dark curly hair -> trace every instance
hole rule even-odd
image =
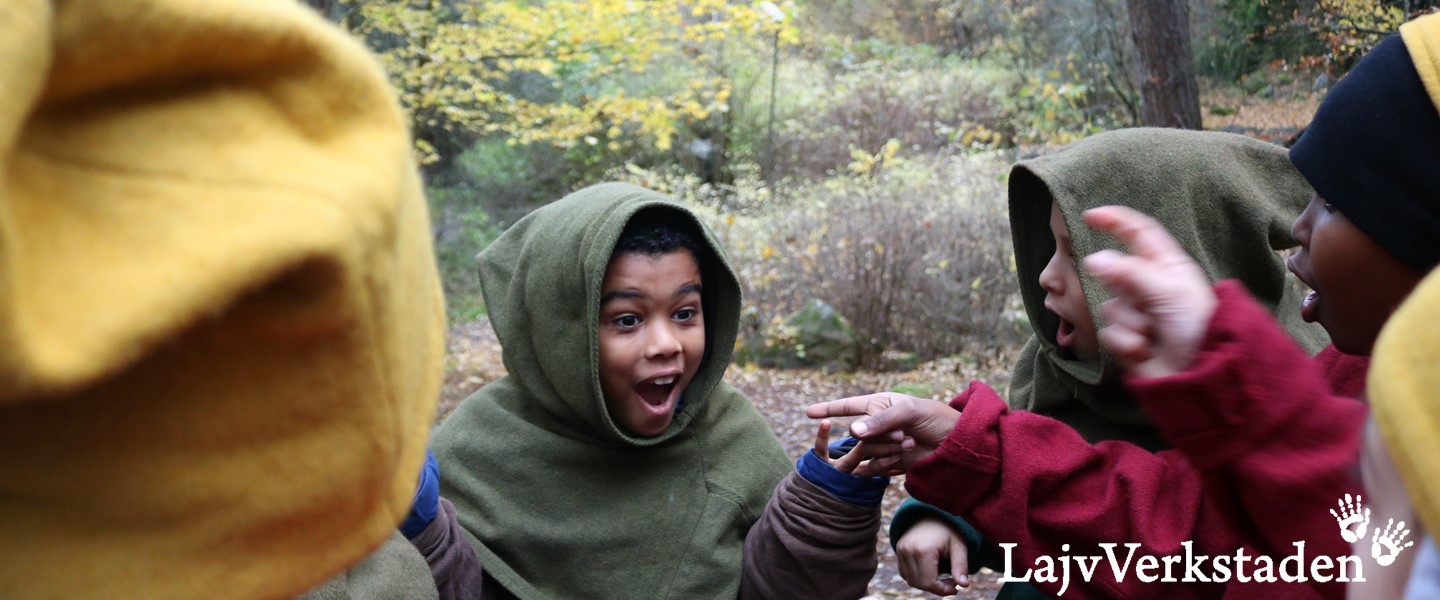
[[[690,251],[697,261],[704,256],[698,233],[691,221],[678,212],[651,208],[643,210],[633,215],[620,234],[612,254],[612,258],[626,254],[637,253],[652,257],[670,253],[682,249]]]

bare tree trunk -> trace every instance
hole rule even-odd
[[[1127,0],[1128,12],[1139,65],[1142,107],[1141,121],[1143,125],[1192,129],[1201,129],[1198,88],[1193,62],[1189,22],[1189,8],[1187,0]]]

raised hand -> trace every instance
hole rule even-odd
[[[1382,530],[1376,530],[1373,538],[1371,551],[1372,557],[1382,566],[1388,566],[1394,562],[1401,551],[1413,545],[1413,540],[1400,545],[1410,532],[1405,526],[1405,522],[1401,520],[1398,524],[1392,519],[1388,519],[1387,526]]]
[[[943,403],[932,400],[915,398],[904,394],[887,392],[818,403],[807,408],[807,417],[816,418],[851,416],[865,416],[851,425],[850,434],[866,443],[866,453],[872,457],[900,456],[900,461],[890,469],[889,474],[902,473],[917,461],[929,456],[955,427],[960,413]]]
[[[898,570],[907,583],[916,588],[942,596],[957,594],[957,587],[968,587],[968,550],[959,534],[950,526],[936,517],[928,516],[922,518],[906,531],[895,544]],[[942,577],[939,573],[939,561],[947,559],[950,567],[950,574]]]
[[[1354,543],[1364,537],[1370,516],[1370,509],[1362,505],[1361,496],[1357,495],[1352,500],[1352,496],[1347,493],[1342,500],[1337,500],[1340,509],[1338,514],[1334,508],[1329,511],[1336,518],[1342,538],[1349,543]]]
[[[1134,252],[1128,255],[1114,250],[1103,250],[1084,258],[1083,266],[1104,284],[1114,297],[1101,305],[1101,313],[1111,323],[1099,332],[1100,341],[1109,348],[1126,367],[1142,377],[1161,377],[1181,372],[1191,364],[1218,302],[1204,272],[1158,221],[1128,207],[1106,206],[1084,212],[1085,222],[1094,229],[1109,233]]]

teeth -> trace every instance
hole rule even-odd
[[[663,386],[672,384],[676,379],[673,375],[669,377],[659,378],[652,381],[655,385],[659,386]]]

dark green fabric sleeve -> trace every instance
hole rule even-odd
[[[987,567],[998,572],[1004,568],[997,547],[985,540],[981,533],[963,519],[933,506],[911,498],[904,501],[892,518],[889,533],[892,548],[903,535],[919,520],[928,516],[934,516],[942,519],[959,533],[967,548],[969,573],[973,574],[983,567]],[[948,565],[942,565],[942,571],[948,570]]]

